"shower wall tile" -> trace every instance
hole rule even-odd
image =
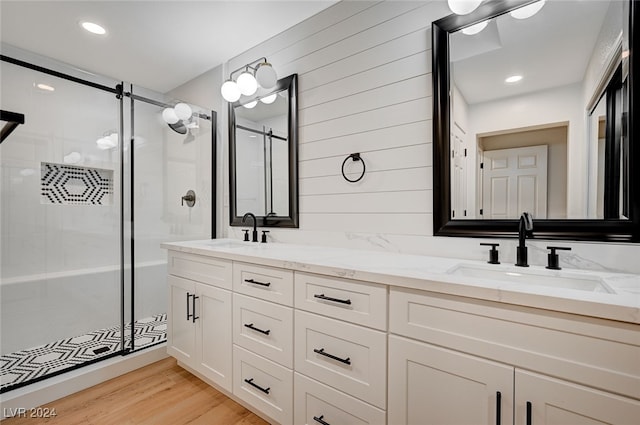
[[[101,205],[111,205],[113,201],[113,170],[108,170],[42,162],[41,167],[41,204]]]

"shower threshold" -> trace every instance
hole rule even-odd
[[[0,392],[5,392],[65,371],[109,357],[120,352],[121,338],[120,326],[93,331],[89,333],[53,342],[40,346],[2,355],[0,359]],[[134,330],[134,350],[147,348],[166,341],[166,313],[156,315],[135,321]],[[131,331],[131,323],[125,325],[125,337],[129,338]],[[127,341],[127,349],[131,349],[131,342]]]

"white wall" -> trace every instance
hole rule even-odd
[[[470,126],[471,134],[479,134],[505,130],[505,123],[510,128],[522,128],[564,122],[569,122],[567,146],[567,156],[570,160],[567,165],[567,218],[585,218],[587,214],[586,196],[588,183],[587,176],[587,159],[588,151],[585,141],[585,111],[582,96],[581,83],[519,96],[469,106]]]
[[[191,90],[202,93],[221,86],[226,72],[263,56],[267,57],[281,76],[299,73],[299,145],[300,229],[271,229],[270,237],[273,241],[337,246],[477,259],[486,258],[485,248],[478,246],[479,239],[433,237],[432,214],[434,202],[432,188],[432,108],[430,23],[448,14],[446,2],[358,1],[343,1],[232,59],[221,69],[213,70],[194,81]],[[636,245],[595,244],[566,242],[574,249],[562,259],[574,267],[598,269],[604,268],[640,272],[640,248]],[[367,174],[356,184],[347,183],[341,176],[340,166],[344,158],[352,152],[360,152],[367,165]],[[220,213],[225,235],[241,239],[241,228],[228,226],[228,184],[226,178],[217,188],[224,197],[224,207]],[[226,145],[226,106],[216,92],[206,101],[222,112],[219,122]],[[546,262],[546,242],[532,242],[531,262],[538,265]],[[514,261],[516,241],[509,239],[499,242],[503,262]],[[226,147],[220,160],[226,172]]]

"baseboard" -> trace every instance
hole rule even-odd
[[[85,367],[16,389],[0,395],[0,403],[2,407],[2,416],[0,420],[8,417],[21,409],[29,409],[40,406],[114,378],[168,357],[166,350],[166,342],[126,356],[114,357]]]

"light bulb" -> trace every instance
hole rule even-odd
[[[262,88],[269,89],[274,87],[277,83],[277,76],[276,72],[270,63],[266,62],[258,65],[255,76],[258,83]]]
[[[192,110],[190,106],[188,104],[184,103],[178,103],[173,108],[178,118],[182,120],[188,120],[192,115]]]
[[[246,71],[238,76],[237,81],[237,85],[241,93],[246,96],[250,96],[254,94],[257,90],[258,85],[256,80],[250,72]]]
[[[465,15],[470,13],[474,11],[480,4],[483,0],[447,0],[449,7],[453,13],[460,15]]]
[[[541,0],[536,2],[515,10],[511,11],[510,14],[513,18],[518,19],[526,19],[533,16],[540,11],[545,4],[546,0]]]
[[[487,26],[488,22],[487,20],[481,22],[468,27],[462,29],[462,33],[466,35],[474,35],[480,32]]]
[[[274,93],[270,95],[262,98],[260,99],[261,101],[262,102],[266,104],[270,104],[274,102],[275,101],[277,97],[277,93]]]
[[[227,80],[221,87],[221,93],[224,99],[228,102],[236,102],[241,96],[240,90],[235,82],[231,80]]]
[[[162,113],[163,120],[168,124],[173,124],[178,123],[179,119],[174,108],[165,108]]]
[[[243,105],[245,108],[250,109],[254,108],[257,104],[259,102],[255,101],[253,101],[248,103],[247,103]]]

